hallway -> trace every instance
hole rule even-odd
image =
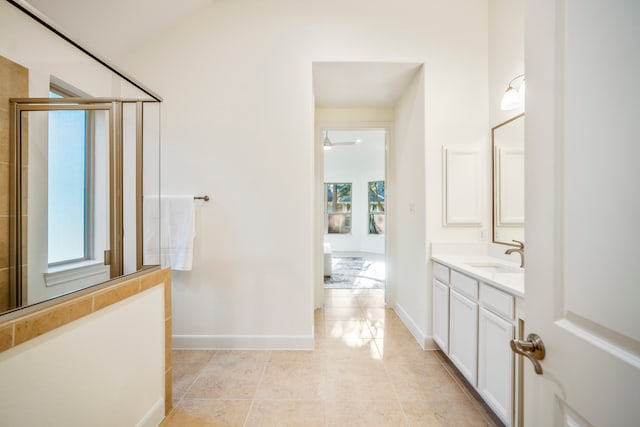
[[[423,351],[392,309],[384,309],[383,290],[364,290],[326,289],[325,294],[325,308],[315,311],[316,351],[173,351],[174,386],[174,408],[161,427],[228,426],[491,426],[499,425],[475,398],[438,351]]]

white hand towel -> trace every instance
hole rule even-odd
[[[161,266],[169,266],[174,270],[190,271],[192,268],[195,233],[195,220],[194,197],[190,196],[162,196],[159,205],[159,213],[160,227],[149,227],[145,221],[144,235],[145,251],[145,262],[154,260],[154,252],[156,261],[159,253]],[[145,220],[149,219],[149,224],[154,224],[153,220],[154,216],[157,224],[158,218],[155,214],[158,210],[157,197],[146,197],[144,207]],[[157,238],[158,231],[161,237],[161,243],[158,251]]]
[[[160,225],[159,221],[160,217],[160,198],[155,195],[143,196],[143,265],[160,265]]]

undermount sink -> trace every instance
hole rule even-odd
[[[488,262],[466,262],[465,264],[475,269],[491,275],[500,274],[522,274],[524,270],[517,267],[513,267],[501,264]]]

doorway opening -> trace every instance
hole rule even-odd
[[[375,294],[384,301],[386,282],[385,264],[386,244],[385,224],[386,212],[386,158],[387,130],[371,128],[349,129],[326,127],[322,131],[324,162],[323,174],[324,256],[323,265],[324,281],[323,286],[325,290],[334,289],[350,289],[362,293]]]

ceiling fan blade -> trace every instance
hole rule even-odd
[[[360,141],[344,141],[340,142],[331,142],[331,145],[334,146],[340,146],[355,145],[360,143]]]

